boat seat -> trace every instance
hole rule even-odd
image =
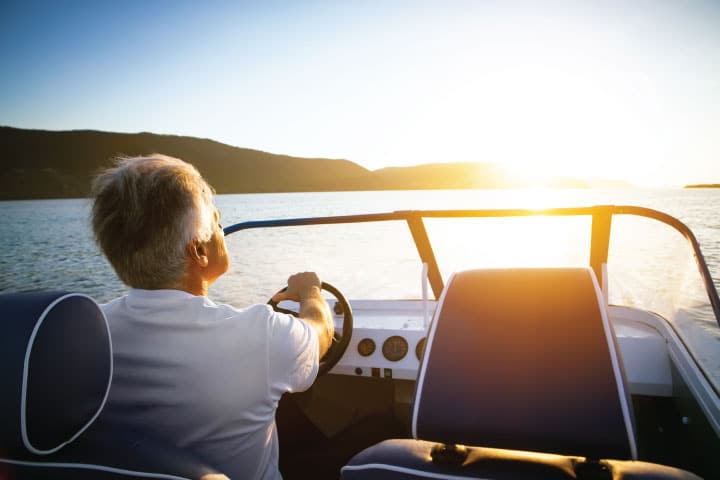
[[[452,276],[443,292],[430,327],[425,352],[418,375],[412,415],[412,439],[387,440],[358,453],[342,470],[343,480],[421,478],[508,480],[535,478],[560,479],[698,479],[694,474],[670,467],[638,461],[633,416],[618,346],[595,275],[590,268],[556,268],[548,269],[495,269],[463,271]]]
[[[113,369],[111,339],[106,319],[95,301],[82,294],[59,292],[0,294],[0,315],[3,332],[0,336],[0,461],[0,479],[123,479],[199,479],[205,474],[218,473],[203,462],[172,446],[139,432],[110,425],[98,419],[110,389]]]

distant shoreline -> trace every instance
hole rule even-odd
[[[146,133],[119,133],[88,130],[54,131],[22,129],[0,125],[0,165],[4,172],[0,179],[0,200],[75,198],[89,198],[91,179],[96,173],[112,164],[112,159],[120,155],[132,156],[158,152],[183,159],[195,165],[219,194],[249,193],[332,192],[407,190],[465,190],[533,188],[533,184],[520,175],[514,174],[500,164],[491,162],[443,162],[399,167],[388,167],[372,170],[345,159],[311,158],[294,157],[227,145],[212,140],[192,137]],[[540,188],[600,189],[639,188],[626,181],[602,178],[585,179],[553,175]],[[683,188],[720,188],[720,183],[687,185]]]

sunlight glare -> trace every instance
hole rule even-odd
[[[622,179],[643,184],[657,180],[653,171],[648,171],[648,161],[661,161],[667,154],[658,143],[657,134],[667,129],[661,122],[656,89],[646,75],[622,69],[617,59],[609,58],[602,45],[585,42],[573,43],[549,29],[528,29],[541,40],[535,43],[520,29],[515,30],[518,40],[507,45],[493,45],[492,56],[484,61],[488,51],[478,47],[476,52],[462,52],[466,59],[462,69],[452,64],[439,68],[432,82],[438,94],[424,104],[426,114],[413,116],[411,123],[425,133],[415,158],[465,155],[445,160],[497,162],[514,171],[530,186],[545,186],[552,177],[576,178],[581,180],[602,179]],[[477,53],[475,59],[468,61],[469,53]]]
[[[586,266],[589,262],[589,234],[590,230],[589,217],[558,217],[532,216],[530,217],[471,219],[454,220],[440,219],[427,219],[427,228],[436,252],[439,265],[445,277],[453,272],[470,268],[554,267],[577,266]]]

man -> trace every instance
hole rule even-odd
[[[111,327],[115,363],[113,382],[104,414],[108,419],[148,430],[200,456],[231,478],[280,479],[278,467],[278,441],[274,417],[282,393],[309,389],[317,374],[318,360],[328,350],[334,331],[330,309],[320,293],[320,279],[311,271],[290,276],[287,290],[274,296],[274,301],[291,300],[300,302],[300,318],[274,312],[268,305],[257,305],[244,309],[214,303],[207,298],[208,287],[230,267],[218,210],[213,205],[211,188],[192,165],[171,157],[156,155],[119,160],[116,166],[100,174],[93,182],[92,224],[96,241],[122,281],[132,288],[127,295],[102,306]]]

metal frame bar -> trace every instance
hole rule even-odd
[[[694,234],[683,222],[665,213],[645,207],[627,206],[599,205],[599,206],[571,208],[556,208],[539,210],[521,209],[455,210],[412,210],[370,214],[337,216],[297,218],[242,222],[223,228],[226,236],[242,230],[261,228],[374,222],[381,221],[406,221],[421,259],[428,264],[428,277],[436,299],[439,298],[444,286],[437,262],[425,228],[423,218],[476,218],[538,216],[577,216],[590,215],[592,219],[592,226],[590,252],[590,265],[602,282],[602,265],[607,262],[609,247],[612,215],[632,215],[650,218],[669,225],[683,235],[691,245],[693,253],[717,322],[720,327],[720,299],[698,242]]]

